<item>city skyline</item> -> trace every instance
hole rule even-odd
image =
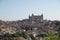
[[[44,18],[44,19],[51,20],[60,20],[60,10],[59,12],[60,8],[60,1],[58,0],[0,0],[0,20],[19,20],[29,18],[27,17],[33,13],[35,15],[41,15],[43,12]]]

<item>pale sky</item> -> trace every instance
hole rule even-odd
[[[19,20],[28,18],[28,16],[32,14],[32,13],[36,15],[41,15],[43,12],[44,18],[44,19],[51,20],[60,20],[60,0],[0,0],[0,20]]]

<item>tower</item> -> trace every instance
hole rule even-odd
[[[41,15],[41,19],[43,19],[43,12]]]
[[[41,22],[43,22],[43,12],[41,15]]]
[[[32,15],[33,16],[34,16],[33,12]]]

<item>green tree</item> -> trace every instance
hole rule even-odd
[[[48,37],[44,40],[60,40],[58,34],[54,34],[51,30],[48,34]]]
[[[30,36],[32,40],[35,40],[35,37],[31,34]]]
[[[12,40],[12,35],[8,33],[4,34],[4,40]]]
[[[27,34],[24,32],[22,32],[22,38],[23,36],[26,40],[28,38]]]
[[[38,35],[36,36],[38,37],[47,37],[47,34],[40,34]]]
[[[18,40],[19,37],[22,37],[26,39],[28,38],[27,34],[24,32],[19,33],[21,32],[19,32],[15,32],[17,33],[11,34],[8,33],[4,34],[4,40]]]

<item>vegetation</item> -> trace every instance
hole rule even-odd
[[[45,34],[41,34],[37,35],[37,37],[47,37],[49,35]]]
[[[60,21],[55,21],[55,25],[58,26],[60,25]]]
[[[54,34],[51,30],[48,34],[48,37],[44,40],[60,40],[59,36],[57,35],[59,34]]]
[[[27,38],[28,37],[26,33],[22,32],[21,36],[22,34],[22,38],[23,36],[26,40]]]
[[[59,28],[57,30],[59,35],[60,38],[60,21],[55,21],[55,25]]]
[[[17,32],[13,34],[11,34],[7,33],[3,35],[3,39],[6,40],[18,40],[19,37],[23,37],[23,38],[27,39],[27,37],[26,33],[22,32],[23,33]]]
[[[32,40],[35,40],[35,37],[31,34],[30,36]]]

